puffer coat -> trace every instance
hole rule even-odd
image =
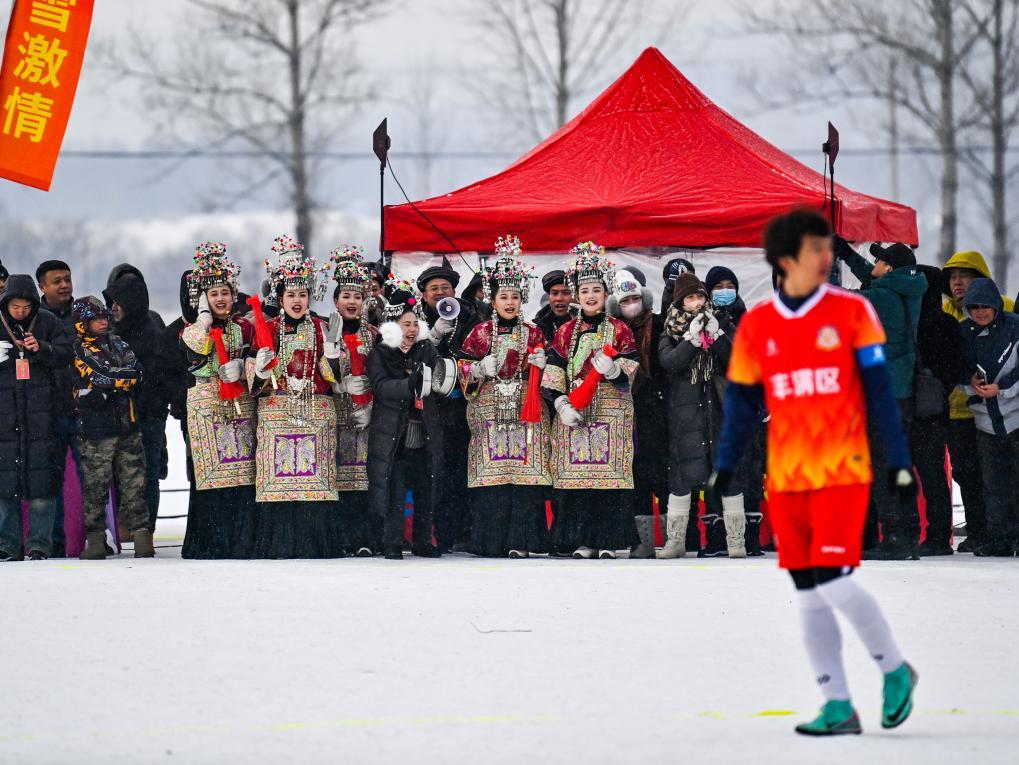
[[[708,350],[693,345],[690,341],[675,337],[667,331],[662,333],[659,343],[659,361],[668,378],[669,485],[671,493],[682,495],[705,484],[711,473],[721,431],[725,376],[732,348],[732,339],[735,329],[726,316],[720,312],[716,314],[722,332]],[[701,374],[692,382],[695,367],[701,365],[709,355],[711,372],[705,380]]]
[[[373,512],[384,516],[389,499],[389,485],[396,453],[404,437],[411,408],[414,404],[414,397],[409,384],[409,372],[421,364],[431,367],[439,356],[428,338],[417,342],[406,355],[400,349],[378,343],[368,356],[367,369],[373,396],[373,409],[369,433],[367,467],[369,486],[369,499]],[[438,488],[442,479],[443,451],[443,428],[434,394],[423,398],[422,418],[425,434],[425,445],[432,467],[433,498],[439,498]]]
[[[4,292],[0,293],[0,311],[7,326],[0,325],[0,339],[15,344],[8,331],[19,337],[28,331],[39,341],[40,351],[23,353],[29,367],[29,380],[17,380],[16,364],[19,354],[17,347],[10,350],[8,359],[0,364],[0,498],[40,499],[54,497],[62,483],[63,462],[55,430],[55,418],[66,410],[60,377],[71,366],[73,358],[73,340],[61,321],[47,310],[42,310],[34,279],[30,275],[16,274],[10,277]],[[16,323],[9,315],[8,303],[16,298],[32,302],[31,312],[26,319]]]

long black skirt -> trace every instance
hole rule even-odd
[[[468,551],[476,555],[488,557],[506,557],[510,549],[533,553],[544,553],[548,551],[548,538],[543,486],[504,485],[472,489],[472,527]]]
[[[339,526],[336,532],[342,540],[347,555],[355,555],[359,549],[366,548],[374,552],[382,552],[382,518],[372,512],[367,491],[340,491],[339,496],[337,517]]]
[[[186,531],[181,554],[185,559],[227,559],[244,556],[244,540],[242,536],[246,518],[254,512],[254,486],[241,486],[220,489],[196,490],[192,488],[190,495]]]
[[[286,502],[257,502],[253,528],[254,536],[251,546],[251,558],[262,559],[313,559],[343,557],[344,553],[344,540],[340,528],[338,503],[334,500],[324,501]]]
[[[632,508],[633,491],[628,489],[580,489],[576,490],[561,490],[559,494],[558,511],[552,527],[552,544],[558,552],[568,552],[583,546],[598,550],[620,550],[627,549],[638,543]]]

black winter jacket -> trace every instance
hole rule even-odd
[[[572,312],[568,312],[566,316],[558,317],[552,313],[551,307],[547,305],[539,310],[533,319],[533,323],[540,328],[545,338],[547,344],[550,346],[558,329],[573,318]]]
[[[77,382],[77,374],[73,366],[73,360],[66,366],[55,371],[54,380],[58,407],[56,411],[56,415],[73,416],[75,408],[74,392]],[[71,306],[73,304],[73,300],[63,309],[52,307],[47,303],[46,298],[41,297],[41,308],[53,314],[62,324],[72,345],[75,335],[75,329]]]
[[[438,357],[436,350],[428,339],[417,342],[406,355],[398,348],[392,348],[380,343],[373,348],[367,360],[367,373],[371,381],[373,400],[373,409],[369,433],[367,467],[369,486],[369,499],[373,512],[384,516],[389,499],[389,484],[395,456],[404,436],[410,410],[414,405],[414,397],[409,383],[410,373],[421,364],[432,366]],[[426,447],[432,467],[433,497],[438,497],[437,488],[442,482],[443,429],[435,396],[424,397],[421,413],[425,431]]]
[[[922,366],[927,369],[942,382],[945,392],[947,413],[947,398],[961,380],[963,366],[961,339],[957,320],[943,310],[941,286],[943,282],[940,268],[920,264],[917,269],[927,277],[928,287],[922,299],[917,341]]]
[[[5,291],[0,294],[0,311],[7,326],[0,325],[0,339],[15,345],[11,333],[20,337],[28,330],[40,343],[40,351],[23,353],[29,364],[29,380],[18,380],[16,372],[17,347],[10,349],[8,359],[0,364],[0,497],[30,499],[55,497],[62,482],[63,462],[56,435],[55,418],[67,410],[62,397],[61,375],[72,363],[72,339],[59,319],[47,311],[40,309],[40,301],[32,276],[17,274],[10,277]],[[14,322],[8,311],[8,303],[13,299],[25,299],[34,303],[30,315],[24,321]]]
[[[86,322],[76,323],[77,338],[74,344],[75,366],[79,376],[76,390],[79,431],[79,435],[88,440],[97,440],[125,435],[137,429],[138,419],[132,390],[142,376],[142,369],[130,347],[119,337],[111,333],[98,337],[87,334]]]
[[[164,328],[161,321],[158,325],[150,315],[148,290],[145,282],[136,278],[128,277],[115,282],[102,292],[109,307],[115,302],[124,309],[124,317],[112,327],[116,334],[129,345],[144,370],[144,375],[133,391],[138,418],[142,421],[152,421],[165,420],[169,405],[171,384],[167,362],[163,352],[162,343]]]
[[[725,315],[718,313],[717,317],[722,332],[708,351],[697,347],[688,341],[663,332],[659,343],[659,360],[668,376],[668,401],[670,473],[670,487],[675,491],[679,486],[687,490],[704,485],[710,475],[721,432],[725,374],[731,353],[735,328]],[[710,354],[713,362],[713,373],[707,381],[691,382],[692,365],[703,354]]]

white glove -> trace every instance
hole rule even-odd
[[[338,344],[342,341],[343,319],[339,312],[334,311],[330,315],[327,328],[325,332],[324,337],[326,343],[334,343]]]
[[[709,338],[713,339],[717,338],[720,333],[720,325],[718,319],[712,314],[707,314],[707,319],[702,330],[708,335]]]
[[[13,344],[7,341],[0,341],[0,364],[8,360],[10,352],[14,347]]]
[[[483,376],[493,378],[497,376],[499,369],[496,357],[490,354],[485,356],[481,361],[477,363]]]
[[[360,395],[368,393],[370,389],[369,377],[362,375],[348,375],[343,377],[340,383],[343,391],[351,395]]]
[[[706,319],[706,315],[702,313],[696,316],[690,321],[689,328],[690,335],[699,336],[704,330]]]
[[[354,427],[358,430],[362,430],[368,427],[371,421],[372,409],[372,404],[355,408],[351,416]]]
[[[207,295],[204,291],[199,298],[197,320],[206,330],[210,329],[213,323],[213,317],[208,300]]]
[[[692,329],[688,328],[687,332],[684,334],[683,339],[689,342],[694,346],[699,348],[702,344],[702,336],[700,332],[694,333],[693,334]]]
[[[339,359],[342,354],[341,342],[331,342],[326,339],[323,343],[323,355],[328,360],[334,360]]]
[[[443,338],[452,333],[456,325],[454,321],[448,320],[443,318],[439,318],[431,330],[429,336],[432,343],[438,345],[442,342]]]
[[[564,425],[570,428],[576,428],[582,426],[584,423],[583,415],[573,407],[569,400],[568,396],[562,395],[557,398],[555,402],[555,409]]]
[[[605,379],[612,380],[619,376],[621,370],[615,360],[606,355],[604,351],[600,351],[592,358],[592,364],[595,370],[602,374]]]
[[[244,363],[242,359],[234,359],[224,363],[219,366],[218,371],[219,378],[225,382],[231,383],[240,381],[243,371]]]
[[[540,347],[527,356],[528,363],[533,365],[542,371],[545,367],[547,362],[546,354],[544,348]]]
[[[276,355],[271,348],[265,347],[257,351],[255,359],[255,375],[261,379],[266,379],[271,376],[271,371],[267,369],[267,365],[271,364]]]

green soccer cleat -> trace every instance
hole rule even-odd
[[[857,714],[849,700],[831,700],[824,704],[818,717],[811,721],[797,725],[795,729],[797,733],[813,736],[824,736],[862,733],[862,728]]]
[[[909,716],[913,708],[913,702],[912,693],[918,681],[918,674],[905,660],[898,668],[884,675],[882,722],[882,727],[888,729],[894,728],[902,724]]]

